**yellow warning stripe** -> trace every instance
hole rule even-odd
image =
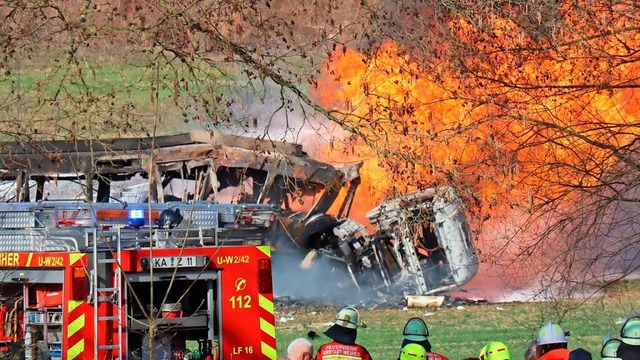
[[[259,294],[259,306],[270,313],[270,314],[274,314],[274,305],[273,301],[270,300],[265,297],[261,294]]]
[[[275,326],[267,321],[261,318],[260,321],[260,329],[267,334],[275,338]]]
[[[86,301],[73,300],[67,301],[67,313],[70,321],[66,327],[66,337],[69,341],[73,335],[81,331],[85,326],[85,314],[81,312],[81,307]],[[84,343],[84,338],[80,337],[75,338],[79,340],[75,343],[69,342],[69,347],[67,351],[67,355],[66,360],[72,360],[78,356],[84,354],[85,350]],[[80,314],[77,318],[74,317]]]
[[[67,358],[68,360],[72,360],[83,353],[84,351],[84,339],[81,339],[80,341],[68,349],[67,354]]]
[[[271,248],[272,247],[268,246],[261,245],[256,247],[266,255],[269,257],[271,257]]]
[[[84,303],[84,301],[80,300],[70,300],[69,302],[68,300],[67,313],[69,314],[76,308]]]
[[[275,324],[260,317],[260,327],[261,331],[269,336],[275,340],[276,333]],[[273,315],[274,313],[274,303],[270,300],[261,294],[259,294],[259,306],[268,312]],[[261,342],[261,352],[269,359],[276,359],[277,357],[276,350],[270,345],[264,342]]]
[[[277,356],[276,351],[274,348],[267,344],[263,342],[261,342],[261,352],[265,355],[270,359],[276,359]]]
[[[70,253],[69,256],[70,265],[72,265],[84,256],[87,254],[81,253]]]
[[[67,337],[71,337],[75,333],[83,328],[85,324],[85,314],[82,314],[80,317],[69,324]]]

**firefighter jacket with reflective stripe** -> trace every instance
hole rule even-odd
[[[433,352],[428,352],[427,355],[427,360],[449,360],[448,358],[441,354]]]
[[[538,360],[568,360],[570,355],[570,350],[563,348],[559,349],[557,349],[549,351],[540,357],[539,358]]]
[[[323,345],[318,350],[316,360],[372,360],[372,359],[368,351],[363,346],[356,344],[343,344],[334,341]]]

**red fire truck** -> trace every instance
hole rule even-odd
[[[264,243],[275,214],[272,206],[263,204],[218,204],[207,202],[146,203],[142,204],[92,203],[79,201],[0,203],[0,351],[6,358],[16,356],[27,359],[276,359],[276,348],[270,248]]]

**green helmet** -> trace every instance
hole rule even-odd
[[[486,351],[489,345],[489,343],[482,348],[478,357],[481,360],[487,360],[485,359],[486,355]]]
[[[427,340],[429,333],[426,323],[422,319],[418,317],[414,317],[409,319],[404,328],[403,333],[404,338],[408,340],[415,341],[423,341]]]
[[[351,307],[345,307],[338,313],[335,320],[335,324],[349,329],[357,329],[359,326],[359,313],[355,308]]]
[[[567,343],[566,335],[563,329],[559,325],[549,322],[540,328],[538,335],[537,342],[538,345],[542,345],[563,343]]]
[[[640,345],[640,316],[636,315],[633,315],[627,319],[623,325],[621,329],[621,334],[622,342],[631,345]]]
[[[510,352],[505,344],[501,342],[492,342],[488,344],[481,350],[480,359],[485,360],[510,360],[511,358]]]
[[[612,338],[605,341],[601,350],[601,355],[602,359],[615,360],[621,359],[617,356],[617,350],[621,342],[621,340]]]
[[[427,360],[427,351],[420,345],[415,343],[411,343],[404,346],[400,356],[400,360]]]

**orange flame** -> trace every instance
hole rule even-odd
[[[640,44],[640,32],[628,28],[624,18],[612,19],[606,9],[597,12],[608,27],[606,31],[581,21],[575,7],[583,5],[579,2],[569,2],[559,12],[561,21],[573,28],[573,32],[559,32],[553,35],[555,47],[534,38],[512,20],[489,16],[481,31],[465,19],[455,18],[448,24],[456,39],[469,50],[461,64],[450,60],[433,61],[428,69],[409,55],[409,51],[391,41],[385,42],[371,58],[350,49],[335,52],[327,59],[323,73],[313,94],[323,106],[333,110],[347,131],[359,133],[362,138],[345,137],[346,142],[335,141],[323,160],[341,158],[347,161],[364,159],[363,186],[371,193],[360,207],[368,209],[382,198],[396,192],[441,185],[472,184],[486,212],[501,206],[531,207],[537,198],[549,198],[570,192],[573,186],[595,186],[617,161],[614,150],[633,142],[640,132],[635,117],[640,105],[633,86],[625,86],[627,80],[640,78],[640,62],[625,61]],[[441,49],[445,52],[462,48],[452,45]]]

